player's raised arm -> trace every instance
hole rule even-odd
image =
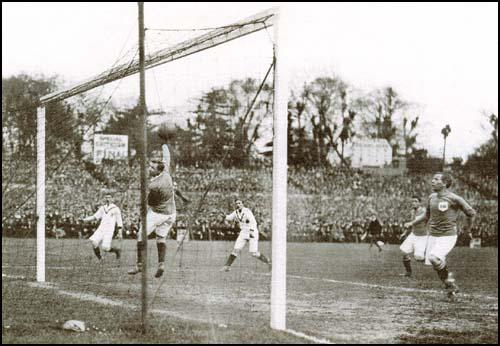
[[[164,170],[168,173],[170,174],[170,167],[171,157],[169,149],[167,144],[163,144],[162,147],[162,154],[163,162],[165,166]]]

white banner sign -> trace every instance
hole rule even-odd
[[[352,167],[358,168],[363,166],[380,167],[391,164],[392,160],[392,149],[389,143],[383,139],[363,139],[359,140],[355,140],[352,144],[352,150],[351,159]]]
[[[127,159],[128,155],[128,136],[124,135],[118,135],[96,134],[94,137],[94,164],[100,164],[103,159],[112,160],[123,160]]]

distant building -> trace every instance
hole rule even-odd
[[[361,139],[356,139],[346,145],[344,149],[344,156],[351,164],[351,168],[376,167],[383,167],[391,164],[392,160],[392,148],[386,139],[373,139],[363,138]],[[340,165],[340,159],[337,154],[332,149],[328,155],[328,159],[332,165]]]
[[[393,158],[393,149],[386,139],[382,139],[359,138],[346,145],[344,152],[344,156],[351,163],[351,167],[375,174],[394,175],[400,175],[406,173],[406,158],[403,156],[397,156]],[[337,154],[332,151],[328,156],[329,161],[334,165],[340,165],[340,160]]]

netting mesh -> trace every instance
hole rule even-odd
[[[47,129],[45,146],[46,152],[46,288],[53,292],[51,303],[56,307],[58,298],[65,295],[88,303],[88,312],[101,304],[120,306],[135,312],[114,317],[118,324],[139,324],[141,275],[131,276],[126,273],[136,262],[136,238],[139,222],[139,162],[135,157],[128,161],[106,161],[99,164],[92,163],[92,141],[95,134],[105,132],[110,120],[119,117],[121,109],[117,102],[136,98],[137,76],[131,76],[46,108]],[[231,168],[230,157],[222,153],[211,162],[189,167],[182,166],[180,143],[168,143],[176,161],[176,168],[173,177],[179,189],[192,203],[177,201],[178,222],[167,242],[166,272],[161,279],[153,279],[157,263],[157,251],[154,239],[148,242],[148,288],[150,316],[165,315],[221,326],[247,323],[249,319],[267,324],[269,311],[270,277],[268,267],[251,256],[245,247],[228,274],[219,272],[232,250],[237,233],[232,225],[220,225],[220,214],[233,212],[235,198],[243,199],[255,214],[262,233],[259,250],[270,257],[271,170],[262,171],[259,181],[251,180],[242,168]],[[148,119],[149,126],[153,128],[168,120],[182,127],[197,114],[195,108],[209,91],[224,88],[233,92],[233,97],[240,103],[232,113],[231,126],[238,126],[238,118],[249,116],[248,108],[253,107],[248,129],[255,129],[254,122],[269,136],[272,123],[272,73],[266,82],[266,91],[257,97],[258,105],[251,104],[273,60],[272,42],[269,32],[261,32],[227,44],[148,71],[148,108],[153,114]],[[34,140],[22,153],[2,157],[3,204],[2,271],[4,279],[33,281],[36,276],[36,221],[35,216],[36,148]],[[121,250],[121,257],[101,251],[102,261],[97,259],[88,240],[98,226],[98,222],[82,222],[80,218],[94,214],[103,202],[103,192],[113,190],[113,202],[121,209],[124,223],[124,239],[114,239],[113,244]],[[147,31],[147,55],[166,45],[173,45],[200,34],[196,32]],[[113,66],[133,61],[137,56],[137,45],[126,43]],[[68,311],[61,308],[62,319],[78,319],[79,311]],[[256,51],[251,49],[253,40],[265,41],[268,49]],[[177,235],[184,229],[189,230],[189,240],[178,241]],[[249,90],[242,90],[243,80],[251,81]],[[247,142],[254,146],[258,136],[248,138]],[[13,295],[20,303],[28,297]],[[151,143],[153,151],[159,143]],[[248,67],[241,73],[241,64]],[[36,120],[36,110],[30,110]]]

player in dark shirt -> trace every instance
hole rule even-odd
[[[466,223],[463,231],[471,237],[470,231],[476,214],[475,210],[461,197],[448,190],[452,184],[451,176],[447,173],[439,172],[434,175],[431,182],[433,192],[429,197],[427,204],[426,213],[419,216],[413,221],[406,224],[407,227],[411,227],[420,222],[427,221],[430,233],[428,240],[425,257],[426,264],[433,266],[448,292],[448,297],[452,300],[454,299],[459,290],[453,275],[448,269],[446,258],[449,253],[454,247],[456,243],[459,230],[457,220],[460,212],[464,213],[466,217]]]
[[[175,193],[172,178],[170,174],[170,154],[165,143],[163,149],[163,158],[153,159],[150,164],[150,172],[152,177],[149,184],[147,219],[147,233],[148,237],[152,232],[155,232],[158,252],[158,268],[155,277],[159,278],[163,275],[166,250],[166,239],[176,219]],[[136,267],[127,273],[133,275],[142,271],[143,252],[148,240],[143,238],[141,228],[138,233],[137,242],[137,263]]]
[[[379,250],[380,253],[382,250],[381,245],[380,247],[379,242],[383,242],[382,237],[382,225],[379,221],[376,214],[372,213],[367,229],[367,233],[369,237],[370,243],[369,249],[371,249],[374,244]]]

